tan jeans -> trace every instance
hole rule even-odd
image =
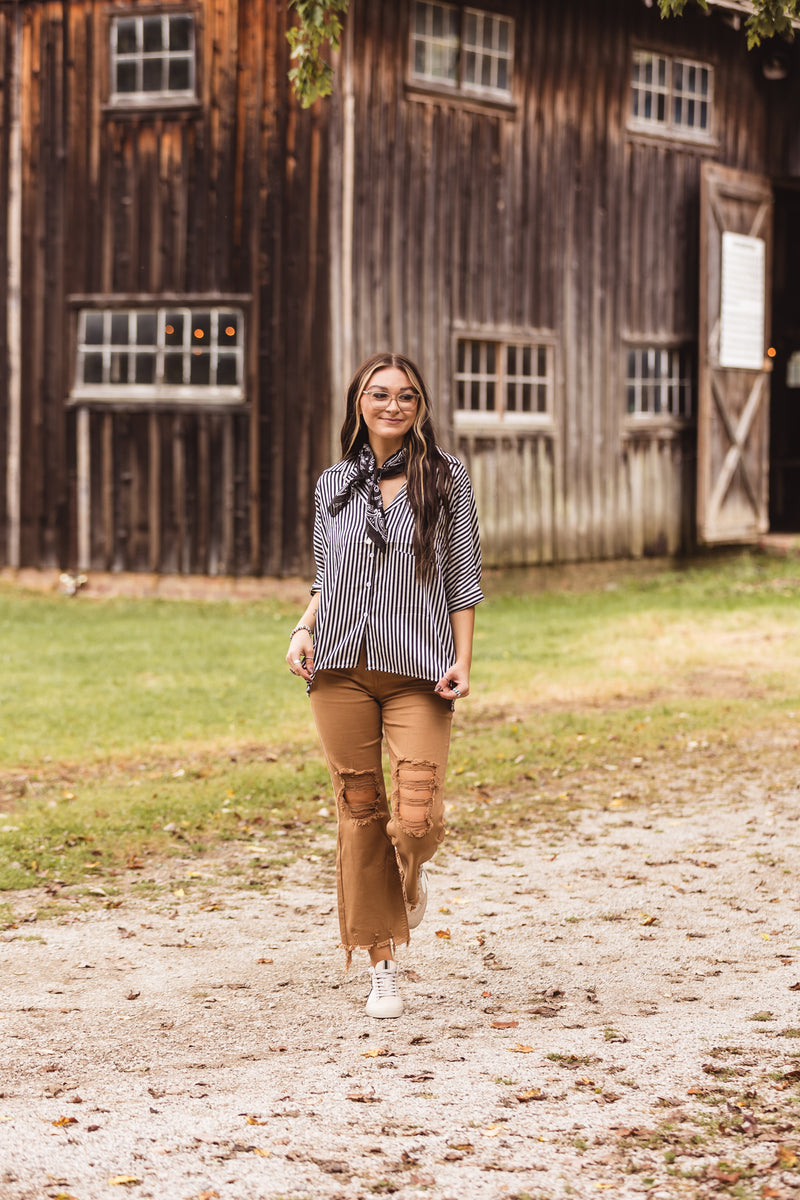
[[[417,904],[419,867],[431,858],[444,837],[443,788],[452,719],[451,704],[435,694],[431,682],[365,669],[363,653],[358,668],[351,670],[322,670],[315,675],[310,691],[312,710],[328,764],[337,802],[337,882],[340,929],[349,967],[354,948],[373,950],[410,941],[405,902]],[[382,762],[382,739],[385,735],[391,768],[391,812],[388,804]]]

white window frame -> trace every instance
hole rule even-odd
[[[514,49],[514,20],[506,15],[472,7],[462,8],[435,0],[412,0],[411,12],[409,77],[412,82],[427,87],[442,88],[471,97],[511,102],[513,93]],[[483,83],[467,77],[470,62],[474,63],[474,75],[483,75],[483,64],[488,64],[491,82]],[[440,11],[445,32],[439,36],[433,32],[433,18],[436,10]],[[503,63],[507,71],[507,86],[500,86],[497,82]],[[421,32],[417,30],[417,16],[424,14],[426,29]],[[449,60],[453,71],[438,69],[438,64]],[[416,64],[418,50],[422,51],[424,63],[420,70]],[[507,44],[505,50],[501,44],[504,30]]]
[[[705,143],[713,141],[715,134],[714,65],[709,62],[637,48],[632,51],[628,128],[633,131]],[[698,111],[704,104],[707,110],[707,122],[705,126],[697,122]],[[706,72],[707,92],[703,92],[698,80],[698,72]],[[680,116],[675,110],[679,105]],[[650,111],[645,113],[649,103]]]
[[[457,431],[496,432],[517,429],[552,428],[554,424],[557,343],[553,335],[504,333],[458,330],[455,336],[454,351],[453,424]],[[521,361],[525,354],[530,354],[530,367],[526,372]],[[478,369],[473,368],[473,346],[478,348]],[[511,350],[515,351],[516,365],[512,372],[509,359]],[[494,366],[490,366],[490,346],[494,351]],[[529,408],[523,408],[527,400]]]
[[[629,425],[669,423],[688,424],[696,420],[695,354],[693,346],[683,343],[654,345],[642,340],[627,344],[624,351],[625,415]]]
[[[114,306],[100,304],[80,307],[77,313],[77,335],[74,383],[69,398],[72,403],[95,402],[154,405],[230,406],[245,402],[245,313],[239,303],[226,304],[216,300],[212,303],[186,303]],[[136,382],[136,355],[149,359],[153,369],[153,382]],[[192,380],[192,363],[200,356],[208,360],[208,382]],[[155,319],[155,335],[151,340],[139,341],[139,317]],[[99,317],[102,323],[101,340],[88,340],[87,327],[90,319]],[[219,383],[222,364],[234,367],[235,383]],[[90,359],[100,366],[101,379],[86,380]],[[169,380],[168,375],[178,366],[182,381]],[[228,328],[236,331],[229,343],[220,340]],[[203,321],[208,317],[208,337],[203,334]],[[131,380],[119,380],[118,375],[123,371]],[[234,318],[223,328],[222,318]],[[183,327],[179,333],[177,317]]]
[[[128,11],[112,14],[109,27],[110,49],[110,102],[115,107],[138,106],[165,106],[194,102],[197,97],[197,23],[194,11],[174,9],[158,12],[140,12]],[[188,49],[170,49],[170,21],[176,18],[188,21],[190,33]],[[185,88],[170,88],[168,84],[170,63],[187,62],[189,74],[189,86]],[[120,51],[118,47],[119,27],[122,22],[133,22],[136,29],[136,51]],[[130,91],[117,90],[117,67],[125,64],[133,65],[137,78],[137,87]],[[162,86],[158,88],[145,88],[143,82],[145,63],[161,59]],[[146,22],[160,23],[162,47],[149,52],[145,48],[144,31]]]

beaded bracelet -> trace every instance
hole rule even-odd
[[[290,641],[293,636],[298,632],[302,630],[306,631],[313,639],[314,634],[312,629],[308,625],[304,624],[298,624],[292,631],[290,635]]]

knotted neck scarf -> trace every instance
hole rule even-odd
[[[381,480],[403,474],[406,468],[406,454],[402,447],[387,459],[382,466],[378,467],[371,445],[365,441],[355,461],[355,468],[344,487],[329,503],[329,513],[335,517],[349,502],[356,487],[360,484],[365,484],[367,495],[366,534],[381,551],[386,551],[387,539],[386,519],[379,484]]]

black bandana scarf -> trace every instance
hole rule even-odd
[[[385,514],[379,486],[380,480],[403,474],[406,468],[404,447],[400,449],[388,458],[380,468],[377,465],[371,445],[367,441],[362,447],[354,465],[354,471],[343,488],[332,500],[329,505],[329,512],[335,517],[348,503],[356,486],[362,482],[367,488],[367,507],[366,534],[380,550],[385,551],[387,543],[387,534]]]

